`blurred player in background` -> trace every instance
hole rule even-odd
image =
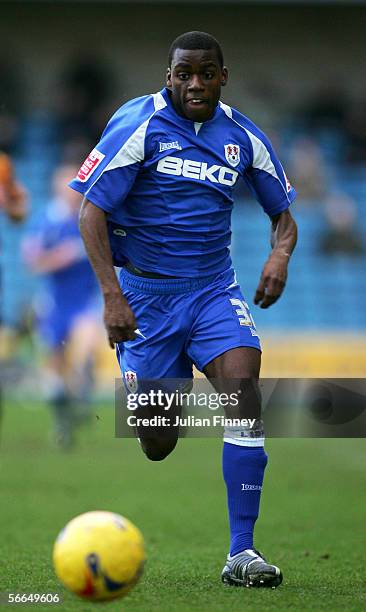
[[[71,186],[85,196],[81,213],[80,226],[89,256],[102,288],[105,304],[104,319],[111,347],[116,344],[121,370],[129,390],[143,379],[181,378],[191,380],[193,364],[211,380],[218,391],[223,391],[229,379],[240,380],[242,416],[250,410],[257,417],[255,429],[226,427],[224,433],[223,471],[227,489],[231,538],[230,551],[222,575],[223,582],[230,585],[277,587],[282,581],[281,569],[268,563],[253,546],[253,531],[258,514],[263,479],[266,462],[258,386],[261,352],[257,331],[233,270],[229,251],[233,185],[242,177],[272,221],[271,252],[265,264],[255,297],[255,303],[266,309],[279,298],[286,284],[288,261],[296,243],[296,225],[288,210],[295,194],[267,137],[248,119],[234,109],[218,101],[228,76],[220,46],[211,35],[192,31],[175,40],[169,52],[166,86],[162,91],[130,101],[118,110],[106,128],[99,143],[86,160]],[[177,437],[153,437],[152,430],[141,427],[137,430],[144,451],[151,460],[163,460],[176,446]],[[122,267],[118,284],[112,263]]]
[[[61,446],[67,448],[72,444],[74,427],[88,414],[88,408],[93,379],[93,362],[100,332],[99,299],[99,291],[95,276],[88,260],[78,229],[79,197],[66,186],[75,173],[75,165],[61,165],[53,177],[54,197],[47,210],[38,232],[25,240],[24,247],[25,258],[34,273],[42,275],[44,280],[44,289],[36,302],[36,322],[40,340],[47,348],[47,360],[45,376],[47,398],[54,409],[56,442]]]
[[[20,222],[25,219],[27,212],[27,197],[26,192],[19,182],[16,181],[13,166],[10,158],[7,154],[0,152],[0,208],[12,222]]]
[[[6,154],[0,151],[0,209],[10,221],[17,223],[21,222],[26,218],[27,212],[27,195],[26,191],[20,183],[16,180],[13,165],[10,157]],[[7,357],[10,345],[14,342],[14,334],[2,327],[2,308],[0,305],[0,342],[2,346],[0,354],[0,359]],[[0,386],[0,418],[2,407],[2,391]],[[2,297],[2,278],[0,269],[0,294]],[[0,243],[0,253],[1,251],[1,241]]]

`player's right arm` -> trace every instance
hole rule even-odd
[[[118,110],[108,124],[97,146],[89,155],[81,167],[76,178],[69,184],[72,188],[84,195],[80,216],[80,230],[89,259],[101,287],[104,299],[104,320],[111,348],[115,343],[134,339],[137,325],[132,311],[121,290],[115,273],[107,226],[107,218],[116,217],[135,181],[145,155],[145,138],[148,122],[155,110],[153,96],[145,96],[138,99],[130,101]]]
[[[104,300],[104,321],[110,345],[113,349],[115,343],[135,339],[134,331],[137,326],[134,315],[126,299],[123,295],[116,276],[108,236],[106,216],[106,212],[84,197],[80,213],[79,227],[89,259],[100,285]]]

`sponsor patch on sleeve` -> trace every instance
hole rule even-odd
[[[82,182],[86,182],[104,158],[106,156],[95,148],[91,152],[85,160],[82,165],[78,172],[77,178]]]
[[[286,188],[288,194],[290,192],[292,187],[290,182],[285,173],[284,174],[286,182]]]

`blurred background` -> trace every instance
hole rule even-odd
[[[60,381],[69,369],[68,387],[83,397],[95,369],[96,384],[93,397],[112,398],[114,376],[118,374],[113,352],[108,348],[101,323],[101,306],[76,229],[78,202],[64,185],[96,143],[110,115],[127,99],[159,90],[163,86],[169,45],[178,34],[193,29],[209,31],[221,42],[231,77],[221,99],[250,117],[269,135],[299,195],[291,209],[299,225],[299,244],[291,262],[287,289],[279,303],[263,312],[252,304],[255,288],[269,250],[269,220],[243,187],[238,189],[233,219],[233,259],[239,280],[258,327],[264,346],[263,376],[364,376],[366,363],[366,83],[363,78],[366,53],[366,9],[363,2],[230,2],[182,2],[1,2],[0,41],[0,150],[13,162],[18,188],[27,193],[19,196],[24,209],[18,217],[7,213],[5,204],[1,213],[1,338],[2,381],[11,396],[64,400]],[[56,329],[57,307],[71,316],[62,329]],[[75,281],[83,273],[87,287]]]

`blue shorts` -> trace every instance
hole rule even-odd
[[[123,377],[129,371],[141,379],[174,378],[192,378],[192,363],[201,371],[214,359],[228,350],[238,347],[251,347],[261,350],[260,344],[255,325],[235,277],[234,271],[230,269],[220,274],[199,279],[153,279],[136,276],[122,268],[120,274],[120,283],[124,294],[136,317],[138,327],[137,338],[117,345],[117,355]]]

